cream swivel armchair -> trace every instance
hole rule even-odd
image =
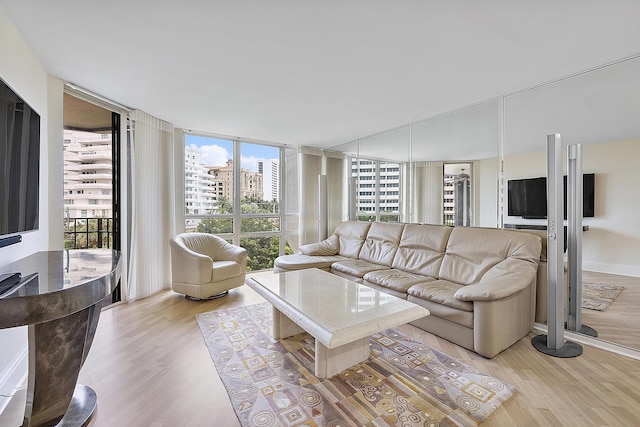
[[[207,299],[220,297],[226,295],[230,289],[243,285],[246,275],[247,253],[246,249],[229,243],[217,236],[205,233],[183,233],[170,239],[172,271],[172,289],[176,292],[184,294],[189,299]]]

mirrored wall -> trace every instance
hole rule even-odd
[[[498,104],[495,99],[377,134],[333,148],[348,154],[352,158],[351,175],[350,219],[395,221],[419,223],[484,226],[494,227],[498,226]]]
[[[640,349],[640,332],[636,326],[640,320],[640,225],[637,221],[640,204],[640,191],[636,187],[640,181],[640,168],[637,163],[640,156],[640,59],[635,58],[504,97],[504,180],[506,184],[503,211],[505,225],[546,225],[546,219],[536,217],[536,212],[520,212],[509,204],[508,186],[510,181],[542,177],[546,177],[546,134],[560,133],[563,142],[566,174],[567,145],[582,144],[585,198],[582,240],[582,324],[596,330],[599,339],[635,349]]]
[[[597,339],[640,350],[640,332],[635,326],[640,319],[640,226],[636,219],[640,210],[640,168],[637,164],[640,157],[640,57],[578,74],[549,83],[416,122],[333,148],[346,153],[352,162],[348,201],[351,219],[382,219],[405,222],[447,224],[447,178],[453,187],[469,188],[467,225],[485,227],[546,226],[546,219],[509,210],[508,182],[531,178],[544,178],[546,174],[546,136],[555,133],[561,134],[564,145],[583,144],[583,173],[593,175],[593,215],[583,220],[583,287],[584,306],[581,321],[598,332]],[[386,212],[388,196],[396,196],[394,188],[385,184],[398,185],[398,211]],[[389,164],[398,169],[396,178],[385,183],[381,177]],[[615,297],[620,285],[624,288]]]

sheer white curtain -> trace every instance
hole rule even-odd
[[[300,222],[299,226],[300,234],[300,246],[318,241],[318,177],[322,172],[322,168],[323,150],[302,147],[299,156],[299,172],[300,212]]]
[[[173,125],[153,117],[141,111],[136,110],[132,114],[133,125],[131,157],[132,169],[132,236],[128,283],[128,298],[143,298],[164,289],[170,288],[171,277],[169,243],[169,239],[175,232],[175,220],[174,216],[175,194],[173,158]]]
[[[284,151],[284,180],[281,189],[285,194],[285,223],[286,241],[296,254],[299,250],[300,244],[300,235],[299,231],[300,223],[300,207],[299,198],[300,200],[299,185],[298,148],[286,147]]]
[[[413,196],[414,204],[413,208],[414,218],[410,221],[419,223],[438,224],[443,224],[443,162],[435,161],[414,162],[415,169]]]

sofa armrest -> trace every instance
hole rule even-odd
[[[503,299],[514,295],[522,291],[533,284],[535,280],[537,271],[537,265],[525,261],[513,259],[508,259],[493,267],[484,275],[479,283],[462,287],[454,295],[454,297],[464,301],[489,301]]]
[[[305,255],[316,256],[329,256],[338,254],[339,250],[339,240],[337,235],[334,234],[327,239],[320,242],[304,245],[300,247],[300,252]]]

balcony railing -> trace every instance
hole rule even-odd
[[[64,231],[64,243],[65,249],[111,248],[113,247],[113,228],[112,218],[65,218]]]

